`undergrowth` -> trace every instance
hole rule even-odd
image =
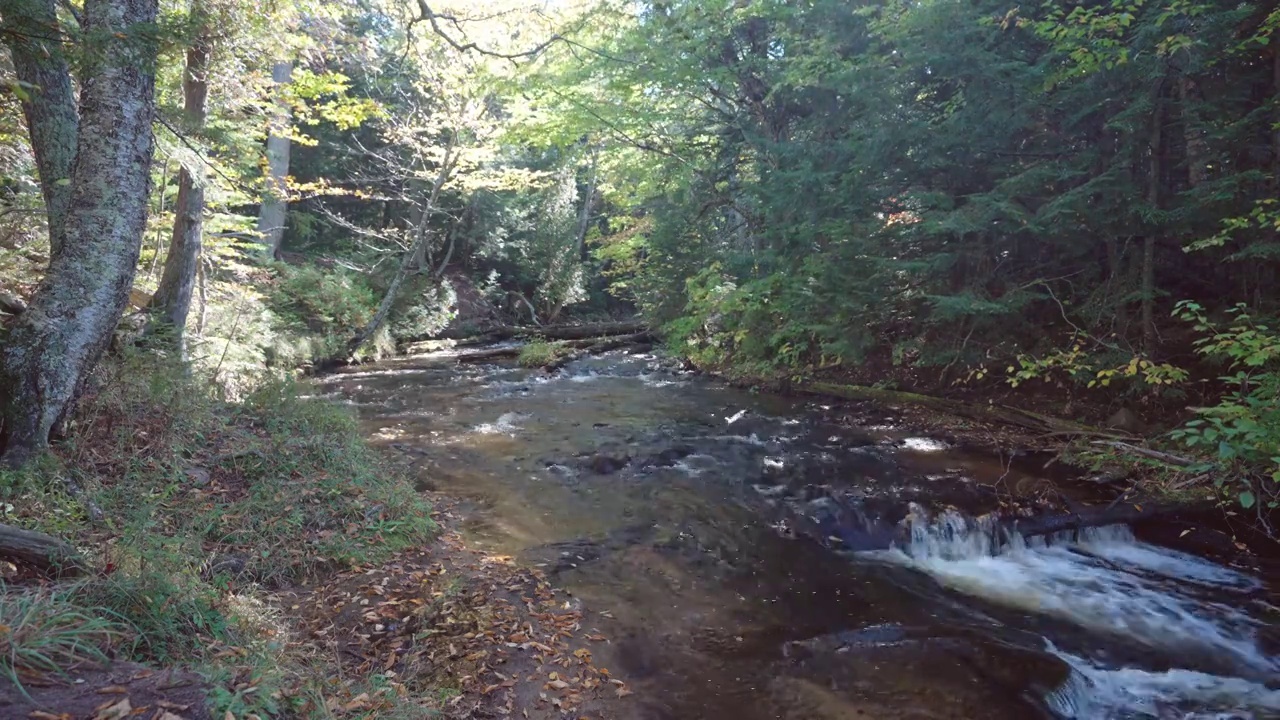
[[[388,469],[362,439],[352,413],[329,402],[304,397],[290,380],[268,380],[236,404],[219,399],[208,377],[155,353],[134,351],[101,367],[56,452],[20,472],[0,473],[0,521],[68,539],[78,546],[97,573],[38,591],[9,588],[0,594],[0,671],[14,679],[55,674],[78,663],[100,661],[110,653],[143,663],[194,664],[210,680],[214,716],[292,715],[325,678],[324,663],[292,634],[272,602],[271,590],[318,578],[335,570],[386,560],[397,551],[426,543],[436,531],[428,506],[401,475]]]
[[[0,595],[0,672],[25,693],[24,680],[43,674],[60,675],[67,669],[83,663],[100,663],[106,661],[111,647],[126,633],[122,625],[43,589],[26,590],[6,588]]]
[[[569,348],[564,344],[538,339],[529,342],[521,348],[517,361],[520,366],[532,368],[541,367],[556,360],[568,352]]]

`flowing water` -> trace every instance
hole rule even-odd
[[[1033,539],[1010,535],[984,514],[1012,497],[1033,497],[1055,483],[1042,460],[988,456],[896,429],[892,410],[858,406],[833,406],[737,390],[713,381],[662,370],[652,357],[616,355],[580,361],[553,375],[496,365],[459,365],[444,353],[352,369],[320,380],[325,393],[357,405],[372,438],[411,460],[423,489],[437,489],[465,501],[464,535],[480,547],[540,566],[593,613],[587,622],[613,639],[601,656],[636,689],[629,710],[635,718],[1081,718],[1280,718],[1280,638],[1275,629],[1278,589],[1265,566],[1233,566],[1141,541],[1123,525]]]

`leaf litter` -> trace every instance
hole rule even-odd
[[[509,557],[482,553],[468,546],[456,533],[447,531],[428,549],[407,552],[382,565],[356,568],[330,577],[284,600],[300,624],[299,638],[341,658],[344,678],[381,676],[389,689],[384,693],[354,692],[358,685],[332,678],[325,708],[336,716],[370,718],[395,704],[420,703],[424,710],[450,717],[586,718],[600,720],[618,715],[612,704],[632,693],[627,684],[597,665],[590,645],[610,642],[597,628],[585,626],[582,604],[553,587],[539,570],[520,565]],[[448,500],[438,498],[438,514],[451,515],[440,509]]]

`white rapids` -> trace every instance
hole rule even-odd
[[[974,519],[948,512],[932,517],[917,507],[909,518],[910,540],[904,546],[877,553],[881,559],[920,570],[952,590],[1009,607],[1071,623],[1087,631],[1122,639],[1133,646],[1146,648],[1176,667],[1161,670],[1111,665],[1065,653],[1046,641],[1047,649],[1072,667],[1071,679],[1044,699],[1050,708],[1064,718],[1091,720],[1249,718],[1280,718],[1280,658],[1265,652],[1257,637],[1264,623],[1247,612],[1248,596],[1264,586],[1259,579],[1194,556],[1137,541],[1126,526],[1095,528],[1044,538],[1012,536],[985,518]],[[1205,672],[1204,662],[1230,670],[1229,675]]]

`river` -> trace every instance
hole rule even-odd
[[[1127,526],[1096,528],[1068,536],[1023,539],[987,526],[980,514],[1055,482],[1042,463],[954,448],[944,439],[903,431],[892,410],[751,393],[705,378],[665,370],[652,356],[611,355],[579,361],[552,375],[501,365],[458,364],[445,352],[347,369],[320,381],[326,394],[356,405],[373,441],[410,457],[421,486],[463,500],[466,518],[460,530],[471,543],[539,567],[593,612],[593,623],[612,638],[611,655],[635,689],[634,717],[652,719],[997,718],[1280,718],[1280,636],[1275,627],[1280,586],[1257,566],[1206,558],[1142,541]],[[891,538],[885,528],[909,528]]]

